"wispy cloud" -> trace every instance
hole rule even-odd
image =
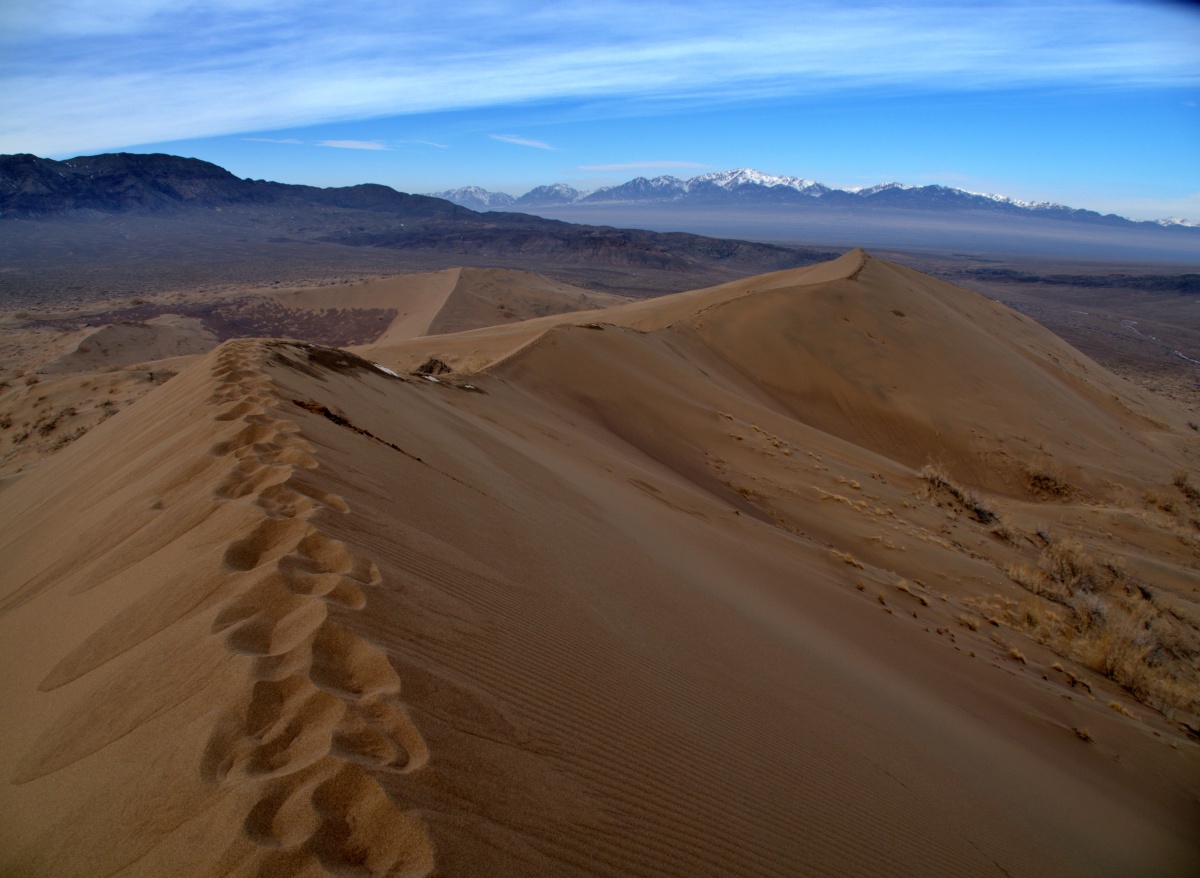
[[[1200,85],[1200,18],[1184,5],[1103,0],[1017,0],[1001,3],[920,0],[916,2],[748,0],[736,7],[726,0],[610,0],[588,4],[530,4],[525,0],[463,0],[452,8],[433,0],[362,0],[346,8],[314,0],[188,0],[110,0],[100,7],[92,0],[0,3],[0,152],[30,151],[49,154],[415,113],[561,100],[687,102],[801,95],[859,88],[965,91],[1003,87],[1120,87]]]
[[[315,142],[317,146],[346,149],[377,151],[386,150],[389,148],[379,141],[373,140],[369,141],[357,140],[322,140]]]
[[[408,142],[433,147],[439,149],[450,149],[448,145],[426,140],[414,140]]]
[[[498,134],[491,134],[489,137],[500,142],[545,150],[556,150],[558,148],[542,141],[525,138],[516,135]]]
[[[713,166],[707,164],[683,161],[647,161],[643,162],[633,162],[587,165],[579,166],[576,170],[596,172],[619,172],[643,170],[647,171],[666,170],[676,169],[681,170],[711,170]]]

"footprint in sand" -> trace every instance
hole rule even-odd
[[[210,783],[245,782],[261,784],[243,825],[247,838],[266,852],[259,872],[287,874],[305,871],[315,858],[328,872],[380,876],[423,876],[433,871],[432,849],[422,820],[397,808],[369,772],[406,773],[422,768],[430,759],[425,742],[399,700],[400,680],[384,653],[330,618],[329,606],[357,610],[366,606],[366,590],[383,582],[377,565],[317,530],[312,521],[320,510],[350,511],[342,497],[304,488],[298,481],[300,471],[316,468],[315,448],[303,439],[296,424],[269,416],[271,400],[257,398],[268,381],[236,348],[215,369],[219,384],[214,403],[226,406],[217,419],[243,424],[235,435],[213,447],[212,454],[234,462],[215,492],[220,500],[250,499],[265,516],[246,535],[227,546],[222,559],[231,575],[244,577],[244,586],[217,610],[211,629],[231,653],[252,658],[252,686],[242,708],[227,715],[211,734],[200,771]]]

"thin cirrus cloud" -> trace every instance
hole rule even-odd
[[[558,148],[542,141],[525,138],[516,135],[500,134],[492,134],[488,136],[494,140],[509,144],[517,145],[545,150],[555,150]]]
[[[274,138],[253,136],[240,138],[245,141],[293,145],[302,145],[357,150],[380,151],[386,151],[394,149],[378,140],[331,139],[315,141],[309,141],[293,138]],[[449,149],[447,145],[425,140],[400,141],[401,144],[414,144],[432,147],[439,149]]]
[[[1200,84],[1200,19],[1183,5],[1122,0],[1015,0],[1005,3],[928,0],[899,4],[875,0],[818,0],[801,4],[783,0],[618,0],[529,4],[527,0],[462,0],[451,15],[434,0],[363,0],[347,7],[313,0],[189,0],[111,0],[100,6],[89,0],[15,0],[0,4],[0,152],[31,151],[48,154],[421,113],[563,101],[659,105],[823,94],[856,88],[949,92],[1002,88],[1096,88],[1193,87]]]
[[[683,170],[711,170],[714,166],[706,164],[684,161],[646,161],[588,165],[579,166],[576,170],[596,172],[618,172],[644,170],[648,171],[678,169]]]
[[[379,141],[373,140],[368,141],[358,140],[323,140],[315,142],[317,146],[345,149],[377,151],[388,150],[389,148]]]

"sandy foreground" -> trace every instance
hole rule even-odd
[[[1117,378],[1025,317],[974,294],[855,250],[836,261],[665,298],[415,340],[398,330],[352,352],[270,339],[225,342],[0,491],[0,875],[28,876],[1035,875],[1191,876],[1200,872],[1200,440],[1186,413]],[[407,318],[428,332],[451,279],[441,278]],[[430,377],[410,373],[433,357],[453,369]]]

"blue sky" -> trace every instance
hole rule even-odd
[[[662,173],[685,176],[741,166],[840,185],[937,183],[1148,218],[1172,215],[1200,221],[1200,17],[1196,5],[1159,0],[1091,0],[1087,2],[724,2],[476,0],[346,3],[269,0],[0,0],[0,153],[27,152],[57,158],[108,151],[169,152],[211,160],[242,176],[327,186],[379,181],[405,191],[430,191],[470,184],[518,194],[537,184],[562,181],[584,189]]]

